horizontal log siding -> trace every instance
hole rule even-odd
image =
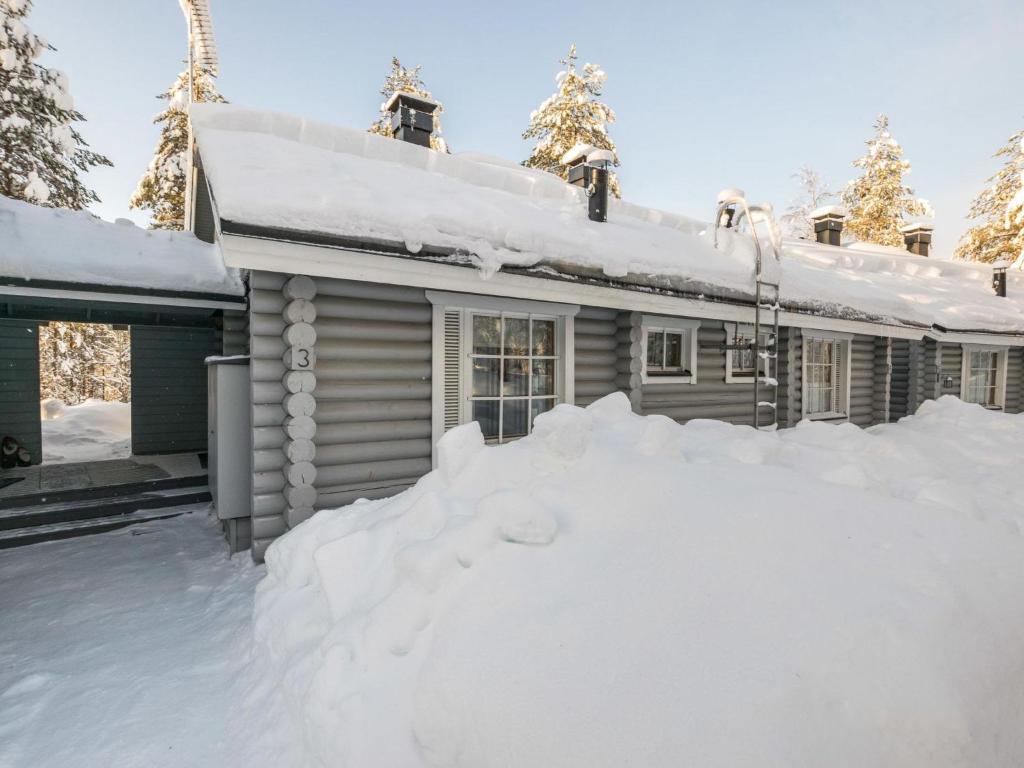
[[[725,324],[721,321],[702,320],[697,336],[698,347],[696,383],[666,384],[649,382],[640,384],[641,413],[666,415],[680,422],[701,418],[720,420],[736,424],[753,425],[753,383],[725,383],[726,352],[721,348],[726,342]],[[762,423],[770,423],[772,419],[769,408],[761,408]],[[769,387],[762,387],[761,399],[769,401],[774,397]],[[642,316],[635,312],[632,319],[636,329],[641,326]],[[642,351],[642,343],[634,343],[637,360]]]
[[[889,420],[894,422],[910,414],[911,401],[916,398],[911,394],[911,341],[904,339],[892,339],[891,344],[891,372]]]
[[[316,407],[316,466],[317,509],[342,506],[360,498],[380,498],[400,492],[431,470],[431,390],[432,308],[421,289],[317,278],[316,313]]]
[[[851,363],[850,370],[849,405],[848,410],[850,422],[862,427],[871,426],[875,421],[875,336],[855,335],[850,344]]]
[[[228,356],[247,354],[249,349],[248,328],[248,315],[245,311],[225,310],[223,314],[221,325],[222,345],[222,354]]]
[[[620,313],[615,310],[583,307],[575,317],[574,355],[575,359],[575,404],[585,407],[605,395],[620,390],[618,364],[619,356],[618,321]]]
[[[282,382],[285,370],[282,358],[285,347],[281,337],[285,327],[282,311],[286,302],[280,290],[288,276],[273,273],[255,272],[251,274],[248,319],[248,344],[251,357],[250,376],[251,380],[253,447],[252,482],[252,555],[257,562],[262,562],[267,546],[287,529],[284,516],[286,504],[283,494],[285,479],[282,469],[286,460],[283,451],[286,438],[284,430],[285,411],[282,404],[285,392]]]
[[[873,424],[886,423],[890,422],[891,394],[891,374],[892,370],[891,359],[891,339],[886,337],[875,337],[874,342],[873,383]]]
[[[39,347],[38,322],[27,320],[0,320],[0,406],[0,437],[11,436],[30,452],[32,463],[37,464],[41,462],[42,448],[40,414]]]
[[[780,329],[779,350],[779,427],[794,427],[801,420],[802,392],[803,339],[799,328],[785,327]]]
[[[941,348],[941,366],[942,380],[939,385],[939,395],[951,395],[960,396],[961,392],[963,365],[963,348],[958,344],[942,343]],[[947,379],[951,378],[952,382],[947,386]]]
[[[1024,348],[1018,347],[1011,347],[1008,352],[1006,375],[1006,389],[1005,410],[1010,413],[1019,413],[1024,412]]]

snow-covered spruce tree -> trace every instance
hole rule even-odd
[[[585,63],[581,74],[576,70],[577,53],[574,43],[570,48],[567,58],[559,61],[565,68],[556,75],[557,92],[544,101],[530,116],[530,125],[522,135],[524,139],[536,138],[537,142],[524,166],[540,169],[567,179],[568,171],[561,161],[564,154],[579,144],[585,144],[617,153],[614,142],[607,133],[607,125],[615,121],[615,115],[611,108],[599,100],[607,75],[597,64]],[[615,197],[622,197],[617,176],[612,172],[609,176],[609,186]],[[617,157],[614,164],[619,165]]]
[[[792,177],[798,184],[801,193],[794,200],[780,220],[787,234],[791,236],[806,239],[815,239],[814,227],[811,215],[816,209],[825,205],[836,196],[830,189],[828,184],[818,172],[804,164]]]
[[[158,97],[167,101],[166,107],[152,121],[162,126],[154,155],[129,202],[131,208],[149,210],[152,214],[151,226],[156,229],[184,230],[184,214],[189,125],[188,109],[189,93],[189,77],[186,69],[169,89]],[[193,77],[194,102],[225,102],[224,98],[217,91],[213,76],[209,71],[196,67]]]
[[[906,223],[904,216],[933,215],[927,201],[914,197],[913,190],[903,185],[903,176],[910,171],[910,163],[903,159],[903,150],[889,132],[887,115],[879,115],[875,124],[875,135],[867,141],[867,153],[853,162],[853,166],[864,169],[863,175],[849,182],[841,195],[847,211],[844,233],[860,241],[902,248],[904,243],[900,228]]]
[[[1016,259],[1024,248],[1024,222],[1022,174],[1024,174],[1024,130],[1011,136],[1005,145],[995,153],[995,157],[1004,158],[1004,165],[999,171],[988,179],[988,186],[973,200],[968,213],[968,218],[979,222],[967,230],[956,247],[954,257],[958,259],[992,262],[1002,259]]]
[[[97,165],[112,165],[108,159],[90,150],[72,123],[85,120],[76,110],[68,90],[68,79],[62,72],[40,65],[36,61],[46,50],[55,50],[42,38],[30,31],[24,20],[32,6],[31,0],[0,0],[0,194],[54,207],[81,209],[99,198],[79,180],[79,173]]]
[[[391,114],[383,107],[395,92],[403,92],[419,96],[434,102],[438,105],[434,115],[434,133],[431,137],[431,148],[438,151],[449,153],[450,150],[443,136],[440,117],[444,107],[426,88],[420,76],[421,64],[409,70],[403,67],[397,57],[392,57],[392,71],[387,76],[380,92],[384,99],[380,108],[380,115],[368,130],[371,133],[392,138]]]
[[[71,406],[90,398],[130,402],[130,347],[129,332],[106,325],[82,323],[53,322],[40,326],[40,393],[42,399],[56,398]]]

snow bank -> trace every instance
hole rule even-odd
[[[244,291],[237,271],[225,267],[218,247],[200,241],[190,233],[140,229],[126,219],[111,223],[85,212],[46,208],[0,196],[0,277],[183,291],[241,295]]]
[[[608,223],[596,225],[588,221],[584,193],[552,175],[476,154],[447,155],[366,133],[281,114],[219,104],[193,105],[193,126],[222,219],[239,223],[402,243],[413,253],[427,247],[469,254],[486,277],[504,266],[552,266],[562,271],[589,270],[639,284],[730,297],[750,295],[753,284],[753,254],[749,239],[722,232],[722,249],[714,249],[706,223],[612,199]],[[944,262],[882,247],[832,248],[802,241],[786,241],[781,264],[783,302],[826,315],[950,329],[1024,332],[1024,275],[1012,275],[1009,300],[993,296],[990,268],[985,265]]]
[[[48,398],[40,402],[40,411],[42,422],[43,461],[47,463],[80,462],[130,457],[131,453],[131,403],[111,402],[91,398],[77,405],[68,406],[56,398]]]
[[[255,666],[263,680],[248,703],[258,734],[252,748],[269,764],[332,766],[812,766],[919,766],[1016,765],[1024,762],[1024,605],[1019,596],[1024,577],[1024,492],[1015,469],[1024,450],[1024,416],[998,415],[947,397],[896,424],[868,429],[812,423],[772,434],[706,420],[680,426],[663,416],[636,417],[618,393],[583,409],[564,404],[539,418],[533,436],[503,447],[485,447],[476,424],[459,427],[441,440],[439,468],[399,497],[321,512],[277,541],[267,552],[268,574],[257,593]]]

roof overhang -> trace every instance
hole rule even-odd
[[[748,303],[687,296],[668,291],[621,285],[606,285],[556,274],[543,268],[525,269],[505,269],[485,278],[470,263],[402,255],[394,251],[381,251],[260,237],[252,231],[242,234],[229,223],[222,223],[220,242],[225,264],[230,267],[280,273],[285,272],[374,283],[401,285],[437,290],[594,306],[615,309],[749,323],[754,321],[754,308]],[[779,322],[787,326],[920,340],[928,329],[860,320],[844,319],[793,311],[782,311]]]
[[[101,285],[41,280],[26,280],[18,278],[0,277],[0,301],[5,296],[11,296],[78,301],[101,301],[106,303],[139,304],[156,307],[176,307],[210,309],[244,310],[247,305],[244,297],[225,294],[169,291],[136,287]]]

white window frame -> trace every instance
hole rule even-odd
[[[697,380],[698,342],[698,332],[701,324],[701,320],[643,315],[641,322],[641,383],[658,384],[667,384],[680,383],[695,384]],[[647,341],[649,332],[679,333],[682,337],[682,359],[688,361],[691,375],[670,375],[648,374],[647,365]]]
[[[769,367],[765,358],[756,359],[755,372],[753,376],[735,374],[733,370],[733,354],[738,350],[726,349],[725,382],[733,384],[745,384],[752,385],[757,378],[765,379]],[[754,327],[753,323],[743,323],[727,321],[724,325],[726,336],[726,345],[733,345],[735,337],[741,335],[753,337]],[[765,343],[759,346],[761,352],[767,351],[767,342],[773,331],[762,325],[761,336],[765,338]]]
[[[973,402],[966,399],[970,375],[970,353],[975,352],[992,352],[997,354],[995,391],[996,395],[996,403],[991,406],[979,403],[983,407],[992,410],[1005,410],[1008,355],[1008,347],[1002,346],[975,344],[963,344],[961,364],[962,369],[961,378],[960,398],[965,402]]]
[[[444,435],[445,371],[445,335],[444,320],[446,312],[457,310],[461,317],[459,420],[460,425],[472,422],[472,364],[472,315],[498,315],[539,319],[553,319],[555,323],[555,403],[575,403],[574,327],[575,315],[581,310],[579,305],[553,303],[427,290],[426,296],[433,306],[432,322],[432,462],[436,466],[436,443]]]
[[[809,420],[849,420],[852,365],[852,344],[853,334],[812,330],[804,330],[802,337],[801,405],[802,418]],[[840,407],[832,411],[815,413],[809,413],[806,384],[808,380],[807,372],[808,364],[808,346],[811,341],[835,342],[840,350],[840,362],[836,372],[841,378],[839,394],[841,399]]]

